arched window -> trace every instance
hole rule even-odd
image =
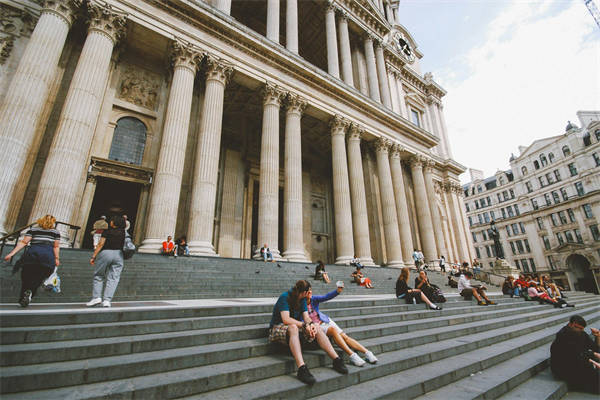
[[[552,152],[548,154],[548,158],[550,163],[553,163],[554,159],[554,155]]]
[[[586,132],[583,137],[583,142],[586,147],[590,145],[591,143],[591,139],[589,131],[586,131]]]
[[[570,155],[570,150],[568,146],[566,145],[565,144],[562,148],[563,155],[566,157]]]
[[[546,166],[548,163],[546,156],[542,153],[540,156],[540,160],[542,167]]]
[[[109,154],[109,159],[137,165],[141,165],[146,141],[146,126],[139,119],[131,117],[125,117],[118,120],[114,133]]]
[[[522,174],[523,175],[527,175],[528,171],[527,172],[527,168],[528,167],[524,166],[521,168]]]
[[[596,140],[600,142],[600,129],[596,129],[595,132],[595,134]]]
[[[536,170],[540,168],[539,162],[536,160],[534,160],[533,165],[534,163],[534,167]]]

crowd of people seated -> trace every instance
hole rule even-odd
[[[559,287],[549,276],[537,276],[520,274],[516,280],[512,276],[508,276],[503,283],[502,288],[503,294],[513,297],[522,297],[526,300],[535,300],[544,303],[550,304],[558,308],[573,307],[575,306],[567,303],[563,294],[564,288]]]

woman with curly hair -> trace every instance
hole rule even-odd
[[[23,248],[29,245],[23,257],[21,272],[21,289],[18,303],[24,308],[28,306],[35,295],[38,287],[53,273],[55,268],[59,265],[60,239],[60,233],[55,229],[56,219],[53,215],[46,215],[36,221],[37,226],[31,227],[25,234],[23,238],[12,251],[5,256],[5,260],[8,261]]]

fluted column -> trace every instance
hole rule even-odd
[[[263,91],[263,112],[260,165],[259,205],[258,216],[258,243],[260,248],[266,242],[272,253],[274,259],[281,259],[278,242],[279,176],[279,114],[281,102],[284,94],[278,87],[267,83]],[[258,248],[254,258],[261,258]]]
[[[286,106],[285,147],[285,159],[284,166],[285,170],[284,193],[284,219],[283,223],[284,233],[284,248],[283,257],[289,261],[308,262],[304,250],[303,236],[302,177],[301,132],[301,120],[302,114],[306,106],[306,102],[297,95],[290,94],[287,99]]]
[[[336,114],[330,123],[332,139],[332,158],[333,180],[334,214],[336,233],[336,243],[337,251],[336,264],[348,264],[354,256],[353,230],[351,204],[349,187],[348,168],[345,144],[345,136],[349,123]]]
[[[292,52],[298,54],[298,9],[297,0],[286,0],[286,48]]]
[[[228,15],[230,15],[231,9],[232,0],[215,0],[215,7],[219,10]]]
[[[457,183],[455,193],[456,193],[457,201],[461,215],[460,218],[462,223],[464,234],[464,243],[466,247],[466,250],[469,256],[470,263],[476,256],[474,248],[473,240],[467,221],[466,211],[465,209],[463,197],[464,196],[464,192],[461,185]]]
[[[399,225],[399,230],[402,253],[405,265],[410,265],[412,262],[411,256],[414,248],[412,239],[409,214],[401,162],[401,153],[402,149],[399,145],[395,145],[392,149],[390,155],[390,165],[395,198]]]
[[[188,234],[188,241],[191,255],[215,255],[213,240],[214,215],[219,161],[225,87],[233,69],[229,64],[209,56],[207,60],[207,66],[205,92],[202,109],[199,134],[196,152],[190,212],[190,220]]]
[[[48,155],[30,217],[34,219],[49,213],[54,215],[59,221],[72,222],[76,218],[83,192],[89,160],[88,156],[108,80],[113,49],[124,30],[126,19],[125,15],[107,7],[94,2],[88,2],[90,21],[87,36],[70,85],[59,120],[55,136]]]
[[[280,13],[280,0],[267,0],[267,18],[266,37],[271,40],[275,42],[279,43],[279,33],[280,25],[279,27]]]
[[[419,230],[423,251],[426,261],[436,259],[437,254],[430,208],[426,190],[426,186],[423,171],[424,158],[416,156],[411,159],[411,170],[413,179],[415,200]]]
[[[374,265],[371,253],[369,233],[368,218],[362,161],[360,144],[362,135],[365,133],[359,126],[352,124],[348,138],[348,164],[352,211],[352,219],[354,223],[353,235],[355,251],[355,255],[360,258],[363,265]]]
[[[437,198],[434,185],[433,176],[433,172],[434,162],[428,161],[425,166],[424,171],[424,176],[429,205],[431,213],[434,235],[437,246],[437,256],[443,255],[447,257],[447,252],[442,227],[443,229],[440,213],[437,204]]]
[[[329,74],[337,78],[340,78],[339,66],[339,62],[335,16],[336,8],[331,2],[327,6],[325,11],[326,15],[326,34],[327,54],[328,70]]]
[[[390,109],[391,109],[391,103],[390,90],[387,77],[387,71],[384,56],[383,44],[378,40],[375,46],[375,50],[377,69],[378,80],[381,99],[383,105]]]
[[[338,19],[338,30],[340,42],[341,67],[341,73],[343,81],[350,86],[354,86],[352,69],[352,65],[350,43],[348,27],[348,17],[345,13],[341,13],[340,17]]]
[[[398,91],[397,96],[398,94],[399,109],[399,114],[405,118],[409,118],[405,99],[405,93],[402,84],[402,79],[401,74],[398,74],[396,78],[398,80],[396,80]]]
[[[391,109],[398,114],[400,114],[400,109],[398,101],[398,92],[397,81],[395,76],[396,72],[390,68],[388,68],[388,81],[390,85],[391,99]]]
[[[45,1],[38,21],[18,65],[0,108],[0,145],[3,150],[0,160],[0,236],[13,229],[30,176],[34,163],[27,164],[28,155],[37,153],[41,138],[36,136],[36,130],[49,94],[56,68],[74,17],[74,13],[80,4],[80,1]]]
[[[450,198],[452,203],[451,209],[452,213],[452,220],[454,227],[455,232],[458,251],[461,263],[465,261],[469,262],[469,254],[466,243],[466,234],[465,228],[463,224],[460,210],[460,206],[457,194],[457,190],[458,191],[463,189],[457,184],[451,184]]]
[[[175,231],[185,156],[185,147],[181,144],[187,142],[194,82],[199,54],[190,46],[176,41],[173,45],[173,61],[174,71],[168,100],[160,149],[153,184],[146,224],[146,233],[140,251],[158,253],[162,242],[169,235],[174,235]]]
[[[387,140],[380,138],[376,141],[376,148],[379,183],[380,188],[382,209],[387,258],[387,266],[392,267],[401,267],[403,263],[398,226],[398,221],[396,209],[396,203],[390,168],[389,151],[391,143]]]
[[[378,102],[381,100],[379,89],[379,87],[375,55],[373,45],[373,37],[370,35],[365,35],[364,42],[365,56],[367,67],[367,76],[369,88],[369,96],[374,100]]]

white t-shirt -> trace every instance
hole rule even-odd
[[[470,280],[466,279],[467,278],[463,275],[460,275],[460,277],[458,281],[458,291],[459,293],[463,291],[461,290],[467,289],[471,289],[472,287],[470,283]]]

